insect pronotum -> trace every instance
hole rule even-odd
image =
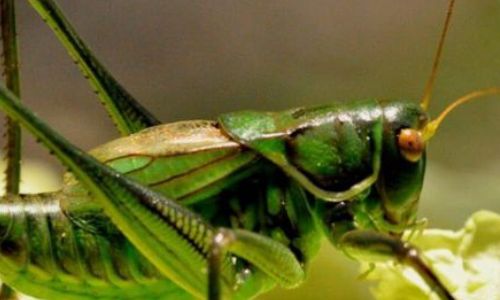
[[[4,89],[0,89],[0,107],[9,115],[19,120],[64,162],[74,174],[65,175],[65,186],[61,192],[26,197],[8,196],[2,205],[0,225],[4,233],[0,249],[1,276],[10,286],[35,296],[51,299],[128,299],[158,297],[166,299],[221,298],[247,299],[278,285],[294,287],[303,281],[305,266],[316,252],[322,235],[327,235],[332,243],[354,258],[396,260],[413,265],[443,299],[453,299],[450,293],[410,246],[399,240],[400,232],[416,224],[416,206],[422,184],[425,142],[433,136],[438,117],[430,124],[424,110],[416,103],[366,101],[347,105],[334,104],[296,109],[273,114],[250,111],[223,115],[217,122],[193,121],[158,127],[101,146],[90,153],[109,166],[104,167],[54,133],[25,109]],[[118,105],[109,110],[123,135],[157,124],[156,119],[133,102],[124,102],[124,95],[108,77],[101,81],[102,71],[80,47],[52,1],[32,1],[33,5],[62,38],[67,46],[76,47],[73,54],[108,105]],[[498,88],[489,88],[467,94],[462,100],[500,93]],[[123,176],[109,167],[114,167],[128,176]],[[149,184],[151,189],[133,180]]]

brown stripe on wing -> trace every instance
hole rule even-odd
[[[251,151],[239,151],[236,153],[228,156],[215,162],[207,164],[204,166],[188,172],[183,176],[177,176],[168,180],[159,182],[150,186],[157,191],[174,199],[187,198],[187,195],[192,195],[208,187],[223,189],[224,185],[219,185],[226,179],[228,184],[235,181],[236,178],[231,178],[235,172],[244,168],[255,162],[259,156],[255,153]],[[219,190],[214,190],[213,192],[202,196],[201,199],[208,197],[216,193]]]

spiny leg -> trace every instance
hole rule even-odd
[[[91,52],[73,28],[60,9],[54,1],[50,0],[28,0],[55,33],[63,45],[69,52],[72,57],[78,65],[84,75],[90,82],[122,135],[128,135],[139,131],[145,128],[160,124],[158,120],[131,96],[103,66]]]
[[[340,247],[347,255],[360,261],[371,262],[387,262],[395,259],[401,263],[412,267],[424,280],[431,289],[443,300],[456,300],[432,270],[424,261],[415,247],[410,244],[390,235],[368,230],[356,230],[348,233],[343,236],[340,242]]]
[[[14,0],[0,0],[0,9],[1,33],[3,56],[3,72],[7,88],[13,92],[16,96],[20,97],[19,60],[19,56],[16,25],[15,6]],[[8,116],[5,123],[6,128],[5,134],[6,140],[5,149],[6,153],[5,155],[7,166],[5,172],[6,176],[5,194],[15,195],[19,193],[21,170],[21,132],[20,125]],[[0,293],[0,300],[11,300],[18,299],[17,293],[9,286],[2,282]]]
[[[116,171],[102,164],[97,160],[71,144],[61,136],[55,132],[21,104],[11,92],[0,85],[0,108],[10,116],[18,121],[36,137],[40,140],[42,144],[55,154],[59,160],[67,166],[103,208],[106,214],[135,247],[165,276],[182,288],[197,298],[205,298],[207,294],[207,279],[205,275],[210,239],[213,235],[213,228],[197,214],[185,207],[164,197],[145,186],[124,176]],[[224,278],[235,278],[228,274],[224,274]]]
[[[0,0],[0,10],[1,32],[3,56],[3,72],[7,88],[13,92],[18,97],[20,97],[19,62],[18,45],[17,41],[15,11],[14,0]],[[6,183],[5,192],[9,194],[19,194],[21,147],[21,134],[20,125],[9,117],[7,117],[6,122],[5,137],[6,135],[5,156],[7,161],[6,176]]]
[[[208,300],[221,300],[224,293],[221,284],[222,280],[224,257],[228,254],[233,254],[244,259],[251,264],[255,266],[266,275],[270,277],[281,286],[285,288],[292,288],[297,286],[305,279],[305,273],[300,263],[290,249],[289,249],[282,244],[266,236],[249,231],[240,229],[232,229],[220,228],[214,235],[212,239],[208,260],[209,270],[209,294]],[[253,295],[241,295],[242,298],[250,297]],[[239,293],[245,294],[245,290],[240,290]],[[257,285],[258,279],[252,278]],[[259,276],[256,272],[253,276]]]

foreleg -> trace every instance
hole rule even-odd
[[[285,288],[292,288],[297,286],[304,280],[305,274],[303,267],[296,258],[292,251],[280,243],[266,236],[245,230],[237,229],[227,229],[223,228],[218,230],[212,239],[208,261],[209,261],[209,300],[218,300],[222,299],[221,276],[223,264],[223,259],[228,254],[232,254],[242,258],[256,267],[273,281]],[[251,285],[258,290],[265,289],[266,282],[258,282],[258,278],[250,278],[255,282]],[[243,295],[247,291],[236,289],[236,298],[245,298],[252,295]],[[260,276],[256,273],[251,276]]]
[[[439,296],[442,300],[452,300],[456,299],[452,295],[433,271],[425,262],[415,247],[410,244],[390,235],[368,230],[355,230],[345,234],[340,241],[340,247],[347,255],[361,261],[373,263],[380,262],[385,262],[395,260],[405,265],[412,267]]]

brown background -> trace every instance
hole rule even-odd
[[[448,1],[423,0],[415,1],[362,0],[308,1],[162,1],[158,0],[140,1],[120,0],[92,1],[60,0],[63,8],[95,53],[119,80],[148,108],[164,121],[200,118],[212,118],[224,112],[248,108],[271,110],[335,101],[368,98],[385,98],[419,101],[429,73]],[[429,147],[429,172],[423,197],[421,215],[428,217],[432,227],[458,228],[473,211],[484,208],[500,211],[500,97],[464,106],[451,115]],[[98,101],[61,46],[25,1],[19,1],[22,59],[23,96],[28,105],[50,124],[77,145],[87,150],[117,136]],[[494,0],[458,1],[430,112],[436,116],[451,100],[476,89],[500,85],[500,1]],[[318,260],[312,271],[309,286],[286,294],[289,299],[303,299],[305,293],[312,299],[364,299],[366,284],[355,282],[357,266],[329,248]],[[30,140],[24,153],[31,158],[56,162]]]

